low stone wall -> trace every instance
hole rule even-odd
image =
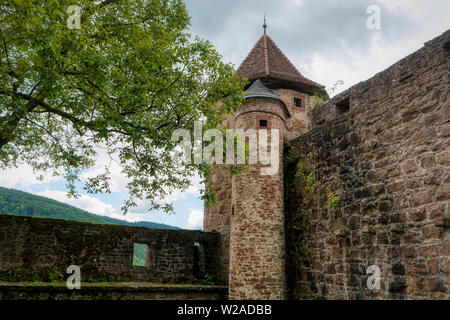
[[[144,283],[108,283],[82,284],[80,290],[68,290],[64,283],[53,283],[49,284],[31,283],[22,283],[0,282],[0,300],[221,300],[226,299],[228,288],[223,286],[180,285],[163,285]]]
[[[75,265],[80,267],[82,280],[90,282],[97,281],[143,281],[150,282],[183,283],[204,279],[206,274],[213,278],[217,277],[219,234],[196,231],[147,229],[143,227],[132,227],[112,225],[101,225],[52,219],[31,218],[15,216],[0,215],[0,281],[37,281],[64,280],[69,276],[66,272],[68,266]],[[146,266],[141,267],[133,266],[133,249],[135,243],[148,245]]]
[[[450,30],[427,44],[423,48],[367,81],[360,83],[312,111],[312,130],[294,141],[286,148],[285,189],[286,198],[287,272],[290,298],[304,298],[310,296],[327,299],[450,299],[448,276],[450,265],[450,104],[449,100],[450,66]],[[370,266],[378,266],[380,271],[380,289],[367,287],[367,281],[376,278]]]

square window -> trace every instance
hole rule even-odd
[[[262,127],[268,127],[268,121],[266,120],[259,120],[259,126]]]
[[[303,108],[304,106],[304,100],[300,98],[294,98],[294,106],[298,108]]]
[[[346,98],[340,102],[336,104],[336,109],[338,114],[343,114],[347,112],[350,108],[350,102],[349,98]]]
[[[149,250],[148,245],[144,244],[134,243],[133,254],[133,259],[132,266],[139,267],[145,267],[150,265],[149,256]]]

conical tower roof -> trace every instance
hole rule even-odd
[[[247,89],[245,94],[243,97],[244,99],[255,98],[266,98],[273,99],[277,100],[281,102],[286,113],[289,118],[291,115],[286,105],[282,99],[272,91],[264,85],[262,81],[258,79]]]
[[[282,102],[282,99],[265,86],[261,81],[262,80],[257,80],[246,90],[246,94],[244,95],[244,99],[251,98],[269,98],[278,100]]]
[[[247,78],[251,81],[260,79],[267,85],[272,88],[279,87],[292,87],[307,92],[313,92],[321,86],[317,83],[303,76],[278,47],[272,39],[268,35],[264,34],[258,41],[249,54],[239,67],[237,72],[240,77]]]

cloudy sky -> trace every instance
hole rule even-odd
[[[437,36],[450,28],[450,0],[257,0],[186,0],[187,6],[192,19],[192,32],[210,41],[223,56],[224,61],[239,65],[263,33],[262,27],[264,14],[266,14],[268,27],[267,32],[288,57],[306,77],[326,86],[331,96],[382,71],[400,59],[422,47],[425,42]],[[67,199],[64,180],[53,177],[47,177],[42,181],[35,179],[32,170],[25,165],[17,168],[0,172],[0,186],[18,189],[55,199],[94,213],[132,221],[141,220],[153,221],[190,229],[198,229],[202,226],[203,206],[198,193],[200,186],[198,179],[194,181],[194,186],[184,193],[179,192],[170,196],[175,205],[176,214],[170,216],[160,213],[146,213],[146,204],[142,203],[125,217],[121,216],[120,209],[122,203],[127,197],[125,186],[127,181],[121,174],[118,166],[112,168],[112,194],[95,196],[83,194],[79,199]],[[380,9],[380,30],[368,30],[367,21],[371,15],[367,13],[368,7],[375,5]],[[332,92],[331,87],[340,79],[345,83]],[[100,156],[97,169],[102,168],[107,157]]]

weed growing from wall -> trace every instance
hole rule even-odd
[[[325,190],[326,190],[326,206],[328,209],[332,217],[335,218],[335,211],[336,211],[341,199],[340,196],[336,195],[329,185],[327,186]]]
[[[285,198],[287,258],[286,265],[286,270],[287,276],[290,282],[288,288],[288,295],[290,299],[299,299],[301,300],[310,298],[312,294],[316,293],[314,288],[304,287],[304,279],[308,278],[310,282],[314,282],[311,278],[317,277],[311,268],[318,253],[314,252],[309,245],[307,236],[311,231],[311,220],[326,209],[333,218],[338,209],[342,198],[332,189],[330,185],[324,186],[317,181],[315,164],[312,153],[302,150],[286,147],[287,153],[285,159]],[[299,264],[304,267],[298,268]]]

